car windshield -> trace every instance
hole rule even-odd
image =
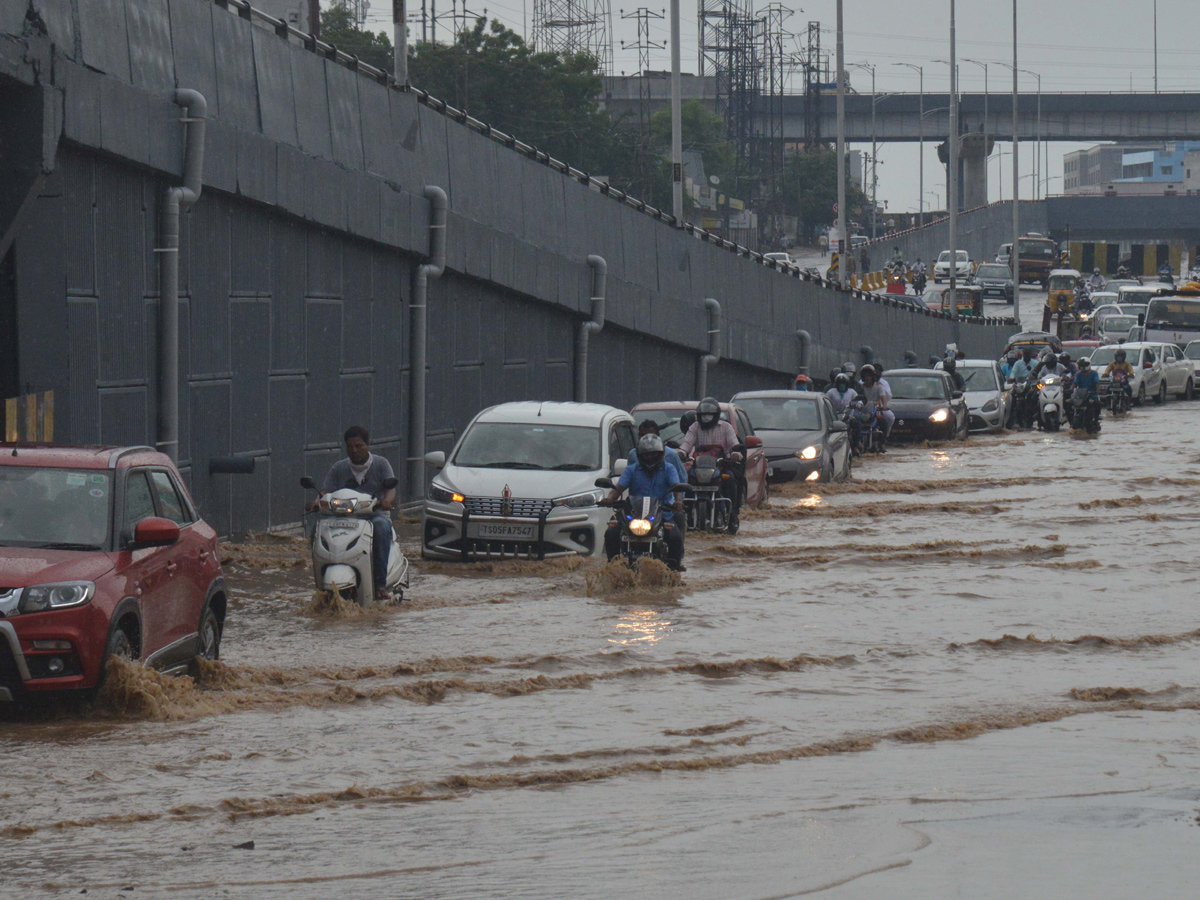
[[[940,376],[926,375],[889,375],[885,373],[885,377],[892,390],[893,398],[899,400],[943,400],[947,398],[943,380]]]
[[[964,379],[966,391],[994,391],[999,389],[995,369],[991,366],[974,366],[966,365],[959,363],[956,370]]]
[[[981,279],[1007,279],[1009,276],[1009,270],[1007,266],[995,265],[981,265],[977,272],[977,276]]]
[[[101,550],[108,542],[111,504],[111,475],[104,471],[78,471],[62,468],[11,466],[0,466],[0,546]]]
[[[1063,275],[1051,276],[1049,280],[1049,288],[1052,290],[1069,290],[1074,288],[1075,282],[1075,276]]]
[[[1200,360],[1200,342],[1190,342],[1185,349],[1184,354],[1187,359]]]
[[[592,471],[600,469],[600,431],[593,427],[516,423],[477,422],[466,433],[453,461],[458,466],[488,468],[575,471]]]
[[[764,398],[758,399],[741,397],[736,401],[747,413],[755,431],[816,431],[821,429],[820,418],[816,402],[808,400],[773,398]]]
[[[1027,241],[1023,240],[1019,242],[1019,251],[1022,258],[1029,259],[1052,259],[1056,254],[1056,249],[1055,244],[1051,241]]]
[[[1117,305],[1121,312],[1126,314],[1135,316],[1139,314],[1145,314],[1148,309],[1148,304],[1122,303]]]
[[[966,262],[968,259],[967,251],[963,250],[956,251],[956,257],[959,262]],[[950,258],[950,251],[946,250],[941,252],[938,258],[938,262],[949,262]]]
[[[1136,327],[1138,323],[1136,316],[1112,315],[1104,318],[1100,327],[1106,334],[1111,333],[1128,333],[1130,329]]]

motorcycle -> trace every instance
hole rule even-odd
[[[1037,394],[1037,422],[1042,429],[1048,432],[1057,432],[1060,428],[1064,416],[1063,393],[1063,381],[1061,377],[1056,375],[1047,375],[1040,378],[1036,386]]]
[[[1038,398],[1033,385],[1028,379],[1018,381],[1009,381],[1012,385],[1014,404],[1013,421],[1019,428],[1028,429],[1032,427],[1037,415],[1036,403]]]
[[[732,499],[722,495],[722,491],[733,478],[725,459],[710,453],[699,453],[691,463],[687,496],[685,500],[685,511],[687,527],[693,530],[721,533],[728,531],[733,508]]]
[[[843,414],[842,419],[846,424],[851,437],[853,455],[861,457],[866,453],[878,453],[882,447],[884,434],[882,415],[877,411],[871,410],[863,400],[857,400],[849,404]]]
[[[1101,389],[1106,392],[1107,406],[1109,413],[1114,417],[1122,417],[1130,411],[1132,406],[1132,393],[1129,387],[1129,378],[1126,372],[1116,371],[1110,379],[1101,379]]]
[[[331,597],[335,592],[365,608],[370,605],[375,595],[372,560],[373,525],[369,517],[378,509],[378,501],[370,495],[350,489],[343,489],[321,496],[318,505],[318,519],[312,533],[312,563],[316,588]],[[387,567],[386,587],[399,602],[409,586],[409,563],[401,549],[397,535],[393,532]],[[300,481],[301,487],[316,491],[317,485],[311,477],[305,475]],[[395,477],[383,480],[384,490],[391,490],[399,483]]]
[[[1172,268],[1169,265],[1165,264],[1160,266],[1157,272],[1159,282],[1174,286],[1175,282]]]
[[[656,498],[631,495],[626,499],[617,500],[613,504],[621,534],[621,556],[632,569],[637,569],[643,559],[650,558],[667,563],[668,549],[664,534],[665,527],[674,527],[664,522],[661,502]],[[612,489],[615,485],[610,478],[600,478],[595,483],[596,487]],[[688,485],[674,485],[675,492],[682,492]]]
[[[915,294],[919,296],[924,293],[927,283],[927,275],[923,272],[918,272],[912,276],[912,282]]]
[[[1074,408],[1073,421],[1073,428],[1083,430],[1090,434],[1098,434],[1101,428],[1100,419],[1101,404],[1098,396],[1091,394],[1086,387],[1080,386],[1074,389],[1070,402]]]

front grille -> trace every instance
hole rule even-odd
[[[506,502],[511,506],[507,512],[504,508],[505,501],[500,498],[485,498],[474,497],[466,499],[465,504],[467,511],[473,516],[483,516],[513,518],[531,518],[535,519],[550,512],[553,507],[552,501],[547,500],[513,499]]]

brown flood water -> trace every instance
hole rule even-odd
[[[733,537],[690,536],[683,583],[658,570],[635,577],[592,560],[418,565],[410,604],[366,613],[314,606],[304,545],[268,536],[227,550],[226,572],[234,594],[221,664],[206,665],[195,682],[119,666],[98,705],[0,721],[0,839],[7,853],[0,897],[328,898],[629,897],[705,898],[840,897],[1194,897],[1200,832],[1200,609],[1195,605],[1200,486],[1199,405],[1173,403],[1109,423],[1095,442],[1039,433],[972,438],[967,444],[895,450],[856,469],[855,482],[818,491],[784,488]]]

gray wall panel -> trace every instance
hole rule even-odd
[[[172,44],[174,52],[177,87],[199,90],[206,98],[209,116],[216,117],[220,116],[220,99],[218,95],[212,19],[214,6],[206,0],[172,0],[169,4]],[[218,10],[218,14],[226,15]]]
[[[236,134],[236,173],[237,193],[260,202],[275,205],[277,198],[277,149],[280,145],[254,132],[239,130]]]
[[[126,0],[125,5],[129,45],[130,66],[133,83],[141,88],[168,96],[175,87],[175,77],[168,0]]]
[[[232,346],[232,388],[230,413],[235,427],[231,435],[231,451],[239,454],[271,449],[271,417],[269,371],[269,358],[261,349],[269,345],[271,322],[270,298],[259,299],[241,298],[230,304],[230,327]],[[249,487],[238,481],[239,491]],[[257,523],[259,528],[265,517]]]
[[[263,134],[270,139],[292,145],[298,145],[297,120],[297,108],[292,80],[292,53],[304,52],[298,48],[294,48],[284,39],[265,29],[252,29],[253,56]]]
[[[88,66],[127,82],[131,79],[128,36],[125,13],[125,3],[121,0],[89,0],[78,5],[77,10],[84,61]]]
[[[145,444],[144,436],[150,428],[145,387],[130,387],[102,389],[99,393],[99,442],[104,444],[123,445]]]
[[[64,433],[77,443],[100,443],[99,407],[97,393],[99,377],[99,310],[96,300],[77,298],[67,302],[70,352],[68,356],[70,387],[67,397],[69,409],[69,430]]]
[[[400,171],[395,162],[399,145],[393,140],[389,94],[397,92],[368,79],[356,79],[361,120],[364,168],[373,174],[396,182],[400,182]]]
[[[333,155],[335,161],[354,170],[362,170],[363,158],[361,116],[358,103],[357,75],[341,65],[326,61],[325,66]]]
[[[209,477],[208,472],[209,459],[230,454],[232,446],[230,413],[231,407],[231,384],[227,381],[196,383],[190,386],[188,407],[193,422],[204,424],[192,430],[190,461],[192,469],[190,489],[204,517],[219,533],[226,534],[232,532],[231,505],[231,480],[229,476]]]
[[[306,444],[305,403],[306,384],[302,376],[271,378],[269,383],[270,401],[271,474],[270,491],[271,502],[270,525],[279,525],[297,521],[301,515],[303,502],[313,497],[300,488],[298,483],[301,475],[308,474],[315,478],[323,477],[323,471],[314,470],[306,474],[304,449]]]
[[[303,99],[297,106],[297,125],[300,146],[306,153],[328,159],[333,159],[329,109],[329,100],[323,64],[318,59],[315,65],[310,54],[298,51],[291,53],[292,78],[295,97]]]
[[[309,298],[306,303],[307,330],[306,337],[308,374],[306,403],[307,423],[306,439],[309,445],[337,440],[342,432],[341,424],[340,365],[342,338],[342,313],[340,301]]]
[[[252,33],[253,27],[234,16],[215,10],[213,18],[213,44],[215,53],[217,89],[220,100],[219,118],[232,125],[257,131],[260,126]]]

